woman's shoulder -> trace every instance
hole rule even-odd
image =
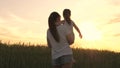
[[[58,31],[60,28],[60,30],[65,28],[65,26],[64,25],[61,25],[57,26]]]
[[[47,29],[47,34],[51,33],[50,32],[50,29]]]
[[[67,27],[64,25],[61,25],[57,26],[57,29],[60,33],[65,32],[66,32]]]

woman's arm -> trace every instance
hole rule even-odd
[[[52,47],[50,42],[48,38],[47,39],[47,43],[49,48],[51,48]]]

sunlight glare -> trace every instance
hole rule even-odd
[[[83,37],[83,39],[88,40],[92,40],[90,41],[94,40],[98,40],[102,39],[102,35],[100,31],[101,30],[98,30],[96,26],[95,27],[94,23],[88,22],[83,22],[81,25],[81,30]]]

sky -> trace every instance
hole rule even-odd
[[[73,45],[73,47],[89,48],[94,49],[102,49],[109,50],[113,51],[120,52],[120,0],[0,0],[0,40],[7,42],[23,42],[27,43],[30,42],[36,44],[45,44],[47,43],[46,38],[46,32],[48,28],[48,18],[51,12],[56,11],[61,15],[61,19],[63,19],[62,14],[63,10],[66,8],[70,9],[72,13],[71,18],[80,29],[80,30],[83,35],[83,39],[80,39],[76,30],[74,30],[75,34],[75,42]]]

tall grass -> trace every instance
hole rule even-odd
[[[0,68],[52,68],[51,63],[51,58],[50,49],[44,46],[30,46],[19,44],[15,44],[9,45],[11,44],[0,43]],[[120,68],[120,53],[118,53],[107,51],[94,50],[84,49],[73,49],[74,57],[76,61],[76,62],[73,67],[74,68]]]

